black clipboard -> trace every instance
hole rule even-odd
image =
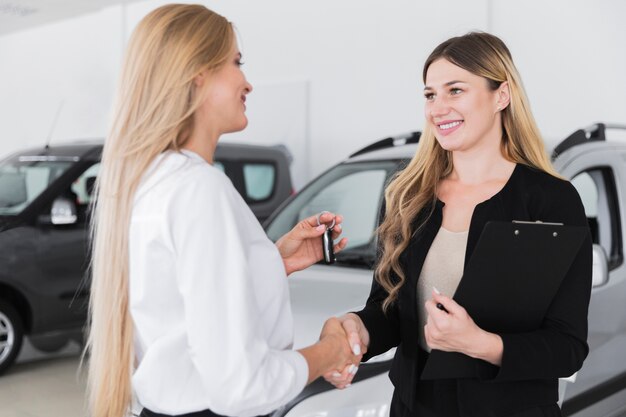
[[[556,223],[491,221],[485,225],[455,293],[453,299],[466,309],[478,326],[488,331],[498,333],[514,333],[530,331],[539,328],[552,301],[588,233],[588,226],[566,226]],[[432,350],[421,375],[421,379],[471,378],[480,377],[480,368],[488,363],[459,353]]]

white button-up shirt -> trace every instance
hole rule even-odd
[[[293,322],[284,267],[276,247],[267,237],[254,215],[226,176],[193,152],[166,151],[152,164],[136,194],[130,225],[130,310],[134,325],[137,364],[132,380],[135,395],[140,405],[156,412],[175,415],[208,409],[221,415],[245,417],[266,414],[292,399],[304,388],[309,373],[305,357],[291,349],[293,341]]]

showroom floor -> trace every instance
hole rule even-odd
[[[85,373],[78,370],[80,359],[80,349],[77,344],[73,343],[56,354],[44,354],[37,351],[26,341],[16,364],[0,378],[0,417],[82,417],[86,415],[84,403]]]

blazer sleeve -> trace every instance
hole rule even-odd
[[[495,381],[506,381],[532,379],[568,377],[580,369],[588,353],[587,337],[588,327],[587,317],[591,291],[592,273],[592,240],[589,232],[550,306],[540,329],[528,333],[510,334],[501,334],[504,349],[501,365],[495,377]],[[576,189],[568,182],[559,180],[556,188],[542,191],[541,203],[536,218],[544,221],[561,222],[567,225],[588,226],[584,208]]]
[[[360,317],[369,333],[370,341],[367,352],[363,357],[364,362],[375,356],[383,353],[399,344],[400,340],[400,327],[397,303],[393,303],[385,313],[382,306],[388,293],[382,287],[374,277],[373,281],[371,291],[365,306],[362,310],[355,313]]]
[[[400,338],[400,326],[397,302],[392,303],[389,307],[387,311],[383,311],[383,303],[389,293],[379,284],[375,275],[372,281],[371,291],[365,306],[361,311],[355,312],[362,320],[370,336],[370,343],[367,351],[362,360],[364,362],[375,356],[383,353],[399,344]],[[379,225],[385,217],[385,201],[383,200],[379,217]],[[377,265],[380,260],[382,249],[379,241],[377,249],[377,259],[375,264]]]

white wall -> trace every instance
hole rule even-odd
[[[114,89],[116,74],[120,65],[121,35],[122,24],[119,8],[108,8],[101,12],[39,28],[0,37],[0,155],[28,146],[37,146],[45,144],[57,112],[62,105],[53,138],[53,143],[72,138],[102,137],[105,132]]]
[[[566,136],[578,127],[601,121],[626,123],[626,26],[623,19],[626,14],[626,2],[619,0],[588,1],[584,0],[526,0],[518,2],[493,1],[493,31],[503,38],[511,50],[521,73],[539,126],[547,139],[557,139]]]
[[[623,52],[626,27],[617,23],[626,12],[626,3],[616,0],[489,1],[444,0],[428,2],[409,0],[386,2],[372,0],[297,2],[286,0],[223,0],[202,2],[234,21],[241,36],[246,74],[255,88],[248,101],[249,129],[223,139],[256,143],[286,143],[295,155],[294,168],[297,186],[357,149],[381,137],[423,127],[421,65],[428,54],[441,40],[473,29],[490,30],[507,41],[522,74],[540,127],[546,138],[558,139],[576,128],[601,120],[626,123],[626,56]],[[108,8],[100,12],[0,38],[0,155],[25,146],[44,143],[60,101],[65,103],[53,136],[53,143],[81,137],[104,136],[124,39],[144,13],[166,2],[153,0]]]

